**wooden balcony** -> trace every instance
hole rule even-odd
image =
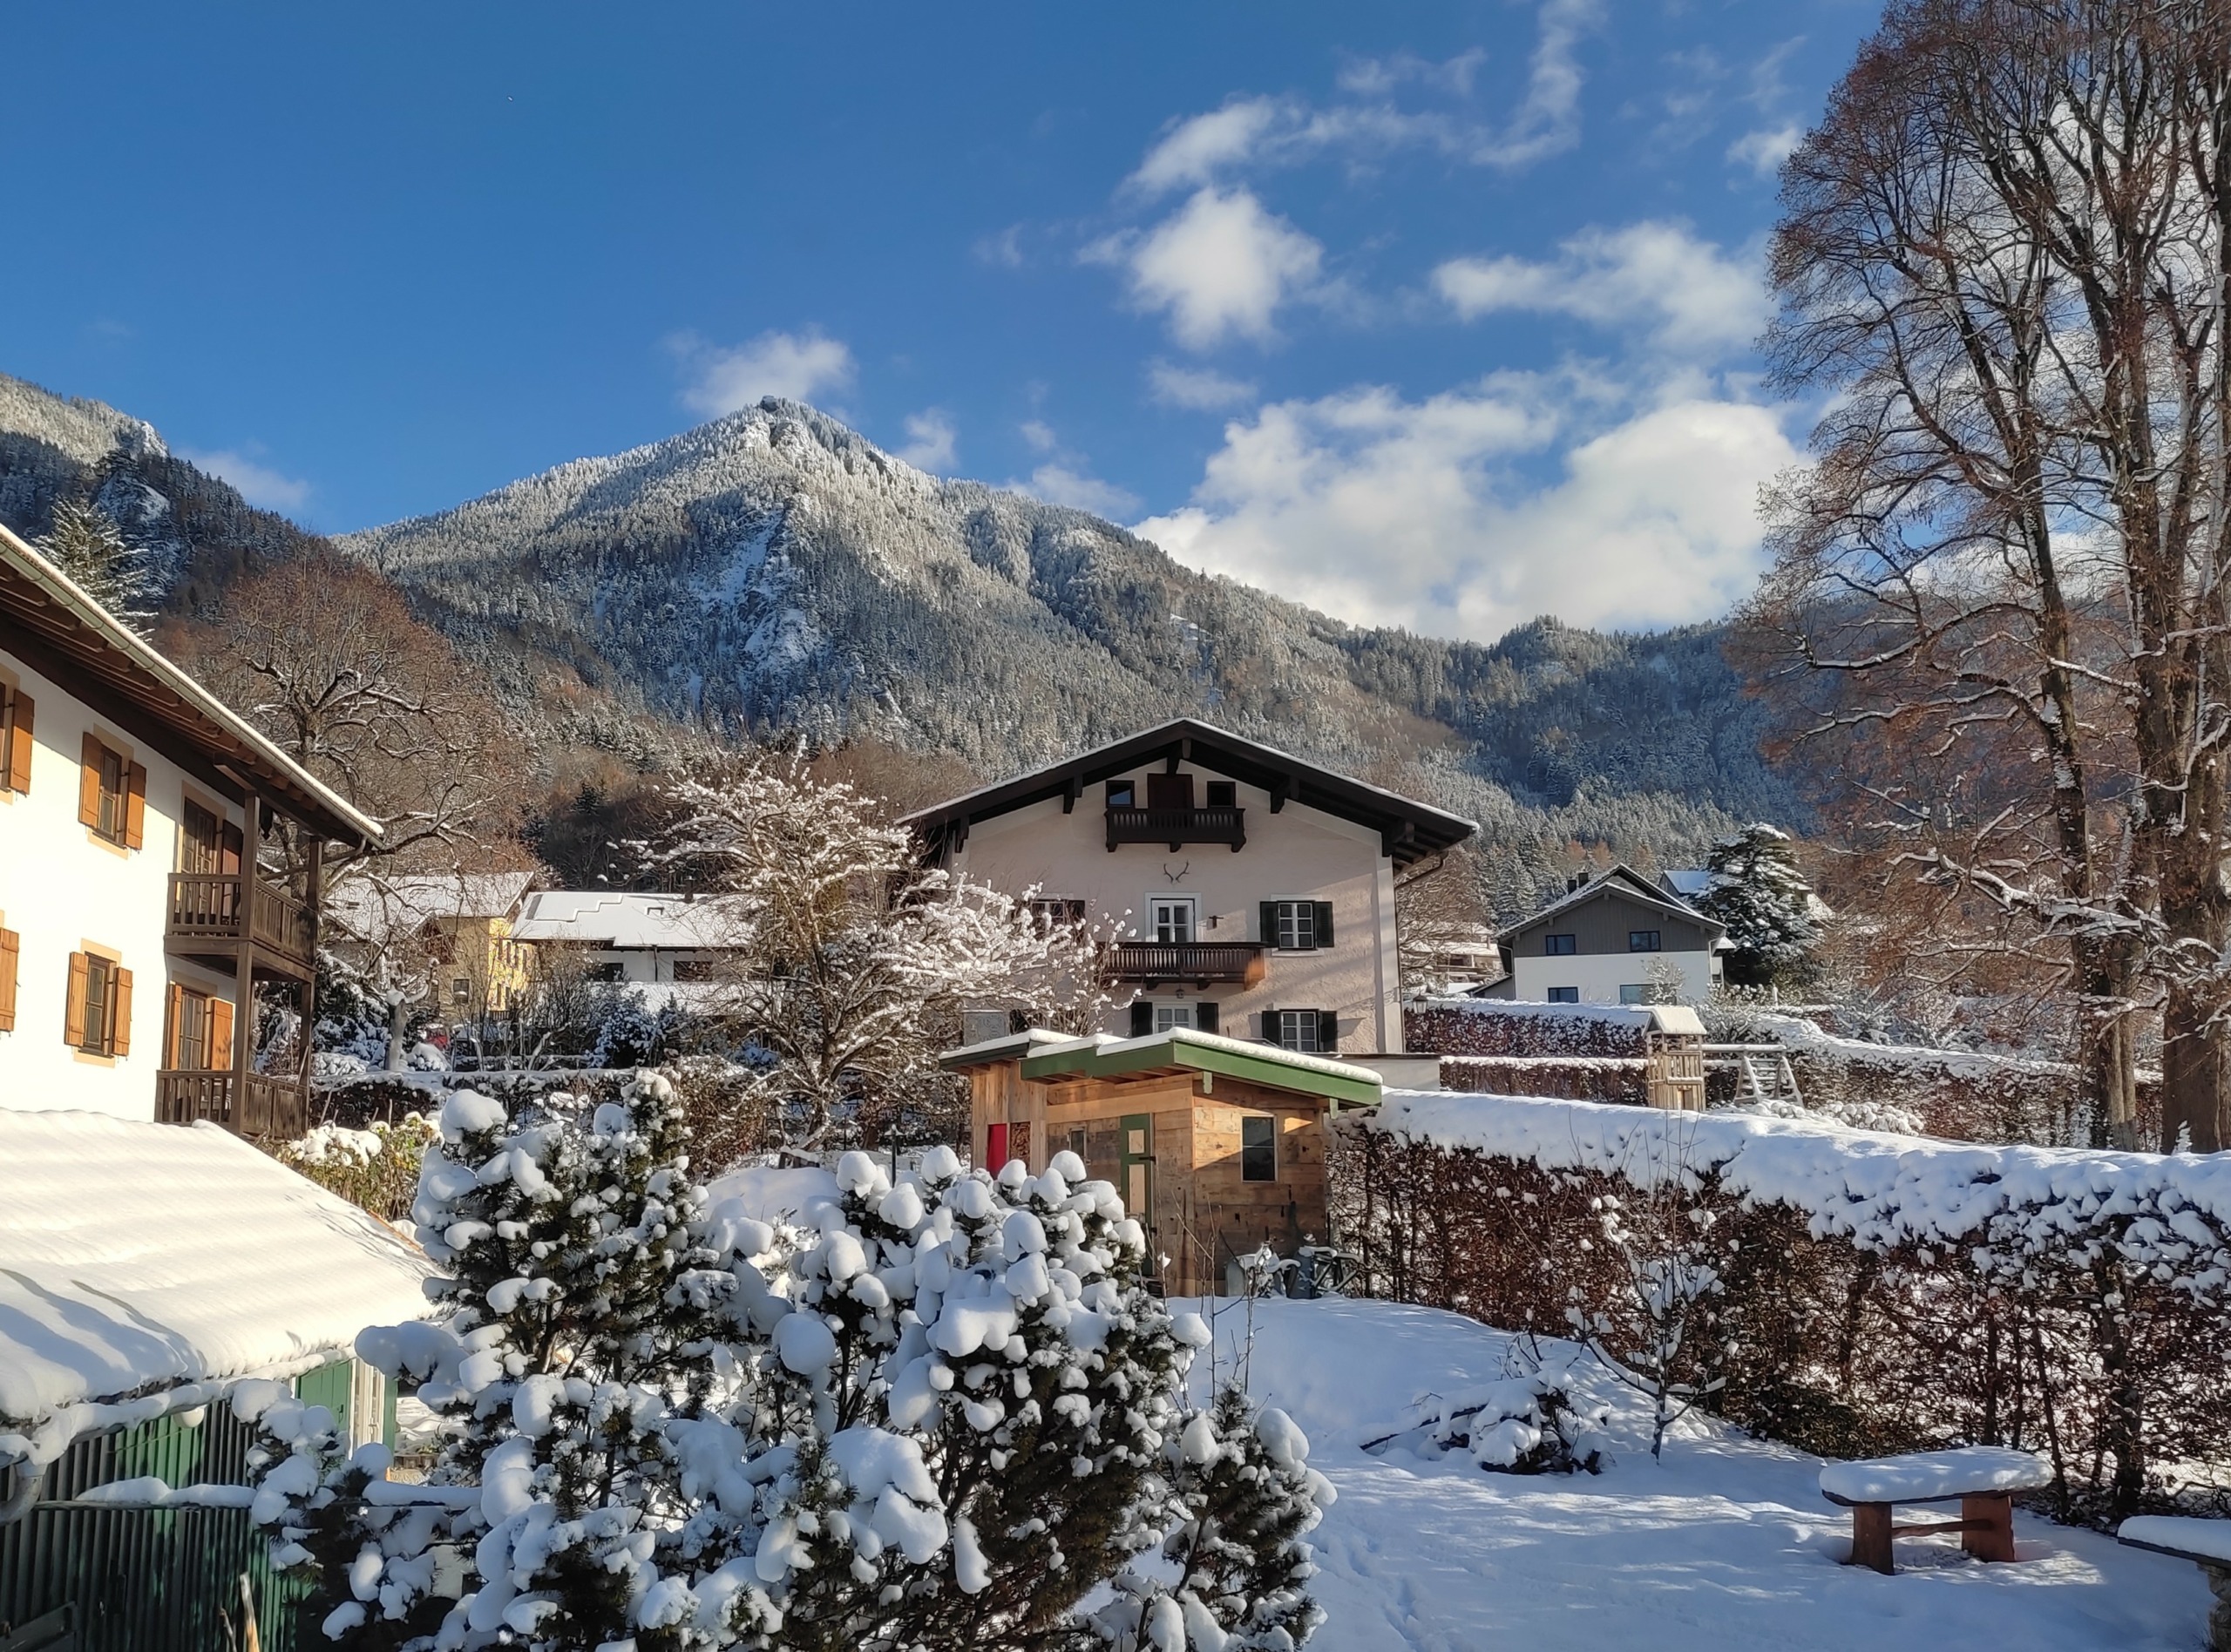
[[[305,1134],[309,1126],[307,1090],[302,1080],[252,1073],[243,1075],[229,1070],[165,1070],[157,1073],[156,1121],[185,1125],[206,1119],[242,1135],[293,1140]]]
[[[1261,984],[1267,975],[1266,949],[1261,943],[1198,943],[1122,942],[1115,945],[1109,974],[1112,981],[1150,986],[1183,984],[1201,987],[1219,984],[1237,984],[1249,988]]]
[[[243,944],[254,948],[254,964],[261,973],[300,980],[309,980],[315,963],[317,926],[315,912],[308,904],[265,881],[238,874],[173,873],[169,879],[169,906],[166,940],[167,950],[230,971]]]
[[[1106,843],[1110,852],[1126,843],[1166,844],[1172,851],[1189,844],[1227,844],[1235,853],[1245,845],[1244,807],[1111,807],[1106,809]]]

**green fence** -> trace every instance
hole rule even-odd
[[[302,1585],[274,1576],[266,1542],[242,1510],[58,1507],[95,1486],[152,1474],[175,1486],[197,1483],[242,1484],[251,1432],[221,1404],[191,1422],[176,1416],[78,1441],[50,1469],[38,1502],[22,1518],[0,1527],[0,1636],[65,1606],[74,1608],[77,1652],[220,1652],[236,1642],[242,1618],[240,1578],[248,1577],[263,1652],[305,1652],[322,1642],[314,1624],[303,1622]],[[351,1398],[351,1364],[344,1359],[304,1375],[295,1382],[297,1394],[346,1418]],[[0,1472],[0,1500],[11,1489],[9,1472]]]

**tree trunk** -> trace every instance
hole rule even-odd
[[[406,1007],[401,998],[396,998],[390,1004],[385,1066],[388,1072],[399,1073],[404,1070],[406,1052],[403,1045],[407,1029]]]

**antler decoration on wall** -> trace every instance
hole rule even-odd
[[[1166,878],[1173,884],[1179,884],[1190,871],[1190,863],[1189,858],[1175,873],[1170,870],[1167,862],[1162,863]]]

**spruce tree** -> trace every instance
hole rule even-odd
[[[1732,949],[1725,958],[1726,978],[1732,985],[1788,986],[1802,983],[1820,935],[1813,892],[1798,863],[1790,835],[1768,823],[1754,823],[1714,843],[1707,862],[1711,882],[1697,907],[1725,925]]]
[[[51,531],[40,547],[45,558],[110,613],[142,633],[146,632],[161,594],[145,554],[126,541],[114,521],[96,504],[64,501],[54,505]]]

